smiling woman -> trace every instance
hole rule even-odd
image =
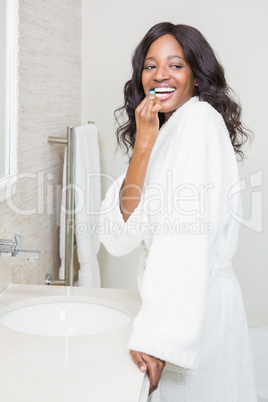
[[[154,89],[155,94],[161,101],[161,113],[165,113],[165,120],[166,122],[175,110],[187,101],[194,95],[195,90],[194,86],[198,86],[197,80],[194,79],[192,71],[188,63],[186,62],[184,53],[182,48],[176,39],[171,35],[167,34],[162,36],[153,42],[149,49],[144,62],[144,69],[142,73],[142,83],[145,93],[149,93],[150,90]]]
[[[244,156],[241,147],[248,135],[241,122],[241,107],[232,99],[222,68],[209,44],[199,31],[190,26],[161,23],[151,28],[138,46],[133,57],[133,76],[125,85],[125,104],[122,108],[127,112],[128,120],[117,132],[119,144],[132,149],[130,161],[126,170],[108,190],[102,205],[101,221],[110,224],[118,224],[122,229],[118,237],[108,231],[101,235],[101,240],[110,253],[117,256],[126,254],[141,245],[142,249],[138,271],[138,285],[142,301],[141,309],[133,322],[133,327],[128,346],[133,360],[140,370],[150,375],[150,402],[216,402],[256,402],[253,367],[250,348],[248,328],[242,296],[232,265],[232,260],[236,251],[242,207],[240,192],[233,190],[239,181],[236,155]],[[157,190],[171,198],[171,188],[175,188],[175,202],[158,205]],[[153,228],[155,223],[160,230],[156,233],[150,230],[145,233],[144,228]],[[209,225],[209,230],[202,230],[199,222]],[[181,195],[179,189],[189,189]]]
[[[124,94],[125,102],[123,106],[115,111],[115,117],[119,124],[117,131],[117,138],[119,146],[127,152],[134,148],[136,133],[136,127],[135,110],[147,94],[142,83],[142,77],[146,66],[144,61],[150,57],[155,57],[150,53],[152,48],[156,48],[157,40],[162,40],[164,36],[172,36],[177,42],[177,51],[168,55],[173,58],[173,56],[178,56],[176,62],[170,63],[173,69],[179,69],[189,67],[192,72],[194,83],[194,95],[199,96],[203,100],[211,104],[222,116],[227,127],[232,144],[236,154],[243,158],[243,153],[242,148],[245,142],[253,138],[253,133],[246,129],[243,124],[241,117],[241,106],[234,101],[232,91],[226,82],[225,76],[223,68],[217,59],[213,50],[202,34],[195,28],[183,24],[175,25],[168,23],[160,23],[151,28],[135,50],[132,60],[133,74],[131,79],[125,83]],[[124,124],[120,124],[118,117],[125,111],[127,112],[128,119]],[[159,128],[163,125],[166,120],[164,113],[160,109],[159,118]]]

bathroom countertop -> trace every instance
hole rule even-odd
[[[28,334],[9,329],[0,323],[0,401],[7,402],[71,402],[75,401],[84,402],[146,402],[149,388],[148,377],[139,371],[132,361],[126,345],[131,332],[132,321],[126,325],[118,329],[101,334],[65,337],[61,336],[44,336]],[[8,289],[0,295],[0,315],[13,308],[46,301],[53,301],[53,297],[68,296],[74,301],[83,300],[116,308],[129,314],[133,319],[138,312],[140,305],[140,298],[137,291],[120,289],[96,288],[92,289],[75,287],[31,285],[10,285]]]

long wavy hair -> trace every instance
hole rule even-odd
[[[201,101],[206,101],[221,114],[225,122],[235,153],[239,155],[241,159],[246,158],[241,148],[248,139],[252,140],[253,134],[250,130],[246,129],[241,118],[241,106],[235,99],[234,93],[226,82],[225,76],[223,68],[217,59],[213,50],[202,34],[196,29],[190,26],[181,24],[176,25],[167,22],[157,24],[150,29],[137,47],[132,58],[132,67],[133,71],[132,78],[124,85],[124,102],[123,106],[117,109],[114,114],[118,125],[116,133],[118,146],[128,154],[134,147],[136,132],[135,109],[141,102],[145,96],[142,84],[142,74],[144,66],[144,60],[151,44],[160,37],[166,34],[172,35],[182,47],[186,61],[190,67],[198,84],[195,88],[194,96],[198,96]],[[163,113],[159,112],[160,128],[165,121],[165,117]]]

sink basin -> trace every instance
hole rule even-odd
[[[117,329],[129,323],[132,318],[123,312],[106,306],[85,302],[65,302],[56,302],[36,304],[15,309],[4,314],[0,319],[0,323],[11,329],[26,333],[47,336],[73,336],[98,334]]]

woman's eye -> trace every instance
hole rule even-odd
[[[149,70],[154,69],[157,67],[154,65],[146,65],[145,67],[144,65],[144,70]],[[181,65],[170,65],[169,67],[173,69],[179,69],[184,67]]]
[[[149,70],[155,68],[155,66],[149,65],[150,66],[146,66],[143,68]]]
[[[182,68],[184,66],[180,65],[171,65],[171,68],[178,69]]]

